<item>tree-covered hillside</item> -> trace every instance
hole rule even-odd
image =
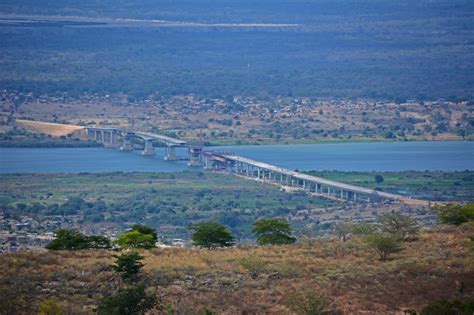
[[[0,39],[3,43],[0,49],[0,87],[51,94],[58,91],[76,95],[83,93],[106,93],[125,92],[139,98],[156,92],[162,95],[195,94],[206,96],[249,95],[264,96],[271,95],[350,97],[369,97],[401,100],[410,98],[429,99],[473,99],[474,67],[472,48],[474,41],[474,5],[468,1],[376,1],[360,0],[316,1],[303,0],[249,1],[206,0],[170,1],[23,1],[4,1],[0,8],[1,14],[32,14],[64,16],[63,21],[9,20],[4,15],[0,24]],[[294,23],[298,25],[273,27],[173,26],[161,27],[148,23],[119,23],[106,18],[152,19],[179,22],[219,23]],[[71,16],[96,18],[95,22],[65,21]]]

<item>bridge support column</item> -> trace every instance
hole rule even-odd
[[[145,155],[150,156],[155,154],[155,151],[153,146],[153,142],[150,140],[145,140],[145,147],[143,151],[142,150],[142,155]]]
[[[165,149],[165,155],[164,160],[169,161],[175,161],[177,160],[176,151],[174,146],[167,146]]]
[[[130,138],[126,136],[123,136],[122,143],[121,147],[120,145],[120,150],[125,151],[131,151],[133,150],[133,146]]]

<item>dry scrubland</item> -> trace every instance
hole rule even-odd
[[[38,121],[24,120],[18,119],[14,121],[18,125],[32,132],[50,135],[54,137],[66,136],[74,132],[78,132],[85,127],[81,126],[65,124],[51,123]]]
[[[139,279],[161,299],[161,306],[151,313],[159,314],[173,308],[177,314],[194,314],[206,309],[222,314],[290,314],[310,302],[302,296],[311,292],[319,292],[331,299],[334,309],[343,314],[403,314],[403,310],[409,308],[419,309],[431,301],[441,298],[466,300],[474,296],[474,257],[470,238],[474,231],[474,225],[466,225],[458,227],[440,227],[422,232],[416,241],[404,243],[404,250],[392,256],[389,261],[381,262],[362,240],[355,238],[345,242],[326,240],[304,241],[300,244],[289,246],[233,248],[210,251],[195,249],[155,249],[143,252],[145,267]],[[60,302],[64,310],[74,314],[91,313],[99,298],[112,293],[124,285],[121,279],[109,266],[113,261],[112,252],[104,251],[11,253],[0,257],[0,314],[33,314],[42,300],[52,298]]]

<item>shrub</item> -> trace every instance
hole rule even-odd
[[[125,253],[119,256],[115,255],[112,257],[116,258],[115,264],[111,266],[114,270],[121,274],[121,275],[124,280],[128,280],[134,278],[138,273],[143,266],[143,265],[140,261],[144,259],[144,257],[140,255],[136,252],[132,252],[128,253]]]
[[[144,286],[140,285],[140,286],[124,288],[119,290],[115,295],[107,296],[101,299],[97,308],[97,313],[100,315],[133,315],[144,314],[148,310],[155,306],[157,301],[155,296],[146,293]]]
[[[474,300],[464,304],[459,301],[455,300],[451,301],[443,300],[437,300],[432,302],[426,306],[421,310],[420,315],[470,315],[474,314]]]
[[[291,235],[291,227],[285,220],[277,218],[271,219],[262,219],[254,223],[254,227],[251,231],[257,236],[257,243],[261,245],[276,245],[291,244],[296,242],[296,238]]]
[[[395,235],[398,235],[401,240],[404,240],[409,237],[413,237],[417,235],[419,228],[418,224],[415,219],[405,215],[399,214],[387,214],[379,217],[379,221],[382,225],[382,230],[387,233]]]
[[[297,314],[314,315],[327,315],[336,313],[334,309],[331,304],[330,300],[322,293],[316,290],[307,290],[302,292],[290,292],[283,301],[285,305]]]
[[[375,175],[374,179],[377,184],[380,184],[384,182],[384,180],[383,176],[379,175]]]
[[[374,224],[369,224],[363,223],[362,224],[358,224],[352,225],[351,232],[353,234],[357,236],[367,236],[375,233],[377,230],[376,226],[372,225]]]
[[[190,226],[190,229],[194,231],[191,237],[194,245],[210,249],[217,247],[227,247],[233,245],[234,238],[228,229],[223,225],[219,223],[215,222],[205,222]]]
[[[250,275],[254,278],[256,277],[264,271],[267,265],[267,263],[258,257],[250,256],[251,257],[243,258],[240,262],[241,266],[248,271],[249,271]]]
[[[375,234],[367,236],[366,241],[368,246],[375,250],[379,257],[381,261],[386,261],[390,254],[400,252],[402,249],[400,245],[400,241],[398,236],[394,235],[387,235],[376,233]]]
[[[55,301],[51,299],[45,299],[41,304],[39,308],[38,315],[62,315],[63,313],[61,308],[59,304]]]
[[[474,202],[464,206],[450,204],[443,207],[438,207],[438,217],[441,222],[445,224],[461,225],[462,224],[474,220]]]

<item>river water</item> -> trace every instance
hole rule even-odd
[[[474,170],[474,142],[462,141],[452,141],[448,142],[384,142],[360,143],[323,144],[248,146],[209,147],[205,150],[232,152],[253,159],[290,169],[307,170],[374,171],[430,170],[451,171]],[[21,172],[38,173],[53,173],[106,172],[116,171],[131,172],[172,172],[190,170],[185,161],[169,162],[163,160],[164,148],[156,148],[157,154],[153,156],[141,156],[140,151],[126,152],[112,149],[98,148],[0,148],[0,173],[17,173]],[[183,156],[186,151],[182,150],[177,153]]]

